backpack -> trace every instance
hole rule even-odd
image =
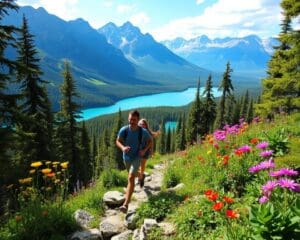
[[[137,131],[139,131],[138,135],[138,139],[139,145],[140,146],[142,142],[142,130],[143,132],[142,127],[138,126],[139,130]],[[124,144],[126,141],[126,139],[128,135],[129,126],[128,125],[125,129],[124,138]]]

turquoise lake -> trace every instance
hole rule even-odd
[[[120,108],[122,111],[137,108],[149,107],[166,106],[183,106],[188,104],[194,100],[196,92],[196,88],[189,88],[185,90],[180,92],[169,92],[149,95],[134,97],[121,100],[115,103],[114,105],[96,108],[91,108],[82,110],[82,120],[87,120],[99,116],[113,113],[118,112]],[[217,88],[214,88],[213,91],[214,96],[217,97],[221,95],[221,93],[217,91]],[[204,88],[200,88],[200,94],[202,94]]]

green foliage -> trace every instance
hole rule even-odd
[[[181,178],[178,174],[178,170],[175,169],[175,167],[169,167],[166,172],[165,172],[163,181],[163,185],[167,188],[175,187],[176,185],[180,183]]]
[[[288,143],[289,145],[289,140],[287,132],[285,128],[283,128],[271,135],[265,133],[265,134],[267,137],[269,143],[270,143],[269,147],[274,151],[274,155],[277,156],[282,156],[288,152],[289,150]]]
[[[300,229],[299,225],[300,219],[300,201],[298,198],[295,203],[290,205],[288,209],[277,208],[270,202],[256,206],[252,206],[250,210],[250,221],[253,231],[253,237],[256,239],[286,239],[295,240],[300,237]]]
[[[120,187],[126,186],[127,184],[127,174],[126,176],[125,172],[121,172],[117,170],[113,169],[107,170],[106,170],[102,173],[101,178],[102,183],[105,188]]]
[[[151,218],[155,219],[159,221],[163,220],[167,215],[168,214],[172,212],[183,199],[183,197],[173,192],[161,192],[157,195],[154,195],[149,197],[148,202],[142,204],[140,208],[137,211],[137,215],[138,223],[142,223],[145,218]]]

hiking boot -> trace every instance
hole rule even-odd
[[[141,179],[139,180],[139,184],[142,189],[144,186],[145,174],[143,174]]]
[[[119,206],[119,209],[121,212],[126,214],[128,209],[128,206],[124,205],[123,204],[120,208]]]

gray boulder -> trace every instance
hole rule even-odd
[[[119,215],[114,215],[108,217],[101,222],[99,226],[100,231],[103,237],[106,239],[115,235],[119,234],[124,231],[126,230],[124,225],[123,221]]]
[[[131,238],[133,234],[134,233],[130,230],[128,230],[122,233],[112,237],[111,240],[127,240],[131,239]]]
[[[125,200],[125,195],[122,193],[118,191],[108,191],[110,192],[106,192],[103,197],[103,200],[105,204],[111,207],[114,207],[121,206]]]
[[[75,221],[83,228],[88,228],[89,223],[94,219],[94,216],[93,216],[88,212],[84,210],[80,209],[78,209],[74,214]]]
[[[71,240],[101,240],[103,239],[99,230],[97,229],[91,229],[83,231],[78,231],[72,234],[69,238]]]

